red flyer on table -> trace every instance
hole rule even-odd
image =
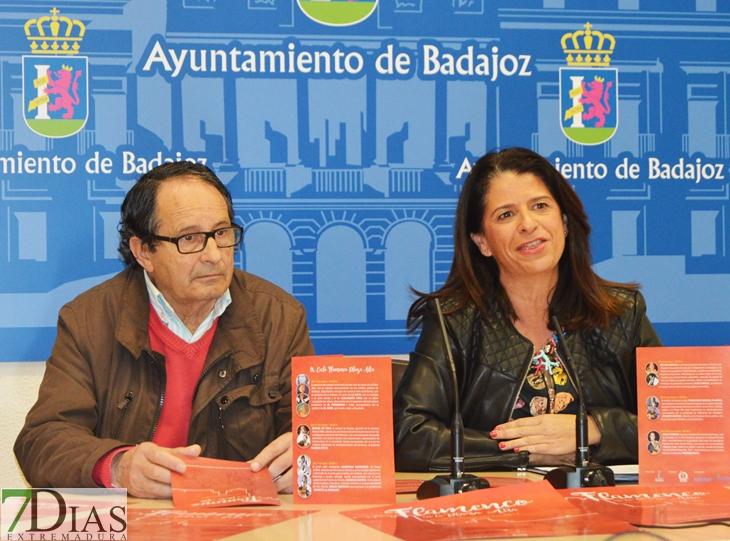
[[[275,510],[258,508],[201,510],[161,509],[132,509],[128,513],[128,532],[130,540],[159,541],[217,541],[239,534],[285,522],[315,512],[306,510]],[[293,520],[288,536],[284,539],[296,539],[299,532],[299,525]]]
[[[173,502],[176,508],[191,509],[196,508],[253,505],[280,505],[278,494],[267,467],[254,474],[249,463],[177,455],[188,465],[184,475],[172,471],[172,490]]]
[[[395,477],[394,468],[391,359],[386,357],[313,356],[292,358],[292,427],[294,503],[389,503],[395,501]]]
[[[727,391],[730,381],[724,382],[724,374],[730,373],[730,347],[687,347],[637,348],[638,427],[639,431],[639,481],[641,485],[682,484],[686,485],[711,484],[730,485],[730,449],[727,438],[730,433],[730,402]]]
[[[610,516],[636,525],[653,526],[726,519],[730,517],[730,490],[720,486],[690,487],[686,485],[665,486],[623,486],[596,488],[564,489],[559,491],[570,503],[583,510]]]
[[[608,534],[639,531],[636,528],[621,520],[580,510],[566,500],[546,481],[481,490],[404,504],[343,512],[342,514],[385,533],[407,541],[429,541],[459,539],[477,539],[517,537],[568,536]]]

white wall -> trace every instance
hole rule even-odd
[[[16,437],[23,425],[26,414],[37,399],[38,390],[45,368],[45,362],[0,362],[0,421],[0,488],[13,488],[27,486],[18,465],[13,452],[13,447]]]

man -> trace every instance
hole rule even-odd
[[[185,472],[185,464],[178,455],[250,461],[255,472],[267,465],[279,491],[292,491],[290,357],[313,354],[303,306],[293,297],[267,281],[233,268],[234,248],[241,242],[242,228],[235,223],[230,192],[206,166],[184,162],[163,164],[142,176],[127,195],[122,205],[120,252],[128,267],[125,271],[86,292],[63,307],[59,313],[58,332],[38,397],[15,444],[15,454],[26,477],[33,486],[77,487],[114,486],[126,488],[133,497],[171,497],[171,471]]]

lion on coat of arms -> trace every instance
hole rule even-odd
[[[606,118],[605,118],[611,111],[609,100],[609,90],[612,86],[612,81],[606,83],[604,92],[604,79],[597,77],[592,81],[588,83],[581,81],[583,91],[579,102],[587,107],[588,111],[582,114],[583,120],[598,119],[595,125],[598,128],[604,127]]]
[[[44,91],[46,95],[50,95],[54,94],[58,95],[52,103],[48,107],[49,111],[58,111],[62,109],[66,111],[62,116],[63,119],[73,119],[74,107],[80,103],[78,95],[78,80],[82,74],[82,70],[77,70],[72,82],[72,69],[64,65],[61,70],[48,72],[48,82]],[[70,94],[73,93],[73,98]]]

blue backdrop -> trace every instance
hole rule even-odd
[[[0,3],[0,229],[0,360],[43,360],[54,341],[57,311],[64,302],[123,268],[116,254],[119,205],[136,178],[160,161],[186,159],[207,162],[231,189],[238,222],[246,227],[245,244],[235,263],[290,290],[305,306],[318,353],[405,353],[414,345],[403,329],[410,298],[407,285],[429,292],[442,284],[448,274],[453,251],[452,217],[462,182],[475,159],[494,147],[526,146],[549,158],[573,184],[591,216],[594,268],[607,279],[642,282],[652,320],[666,345],[725,345],[730,335],[730,260],[727,253],[730,141],[728,103],[730,7],[716,0],[614,0],[600,3],[577,0],[381,0],[374,2],[283,0],[41,0]]]

